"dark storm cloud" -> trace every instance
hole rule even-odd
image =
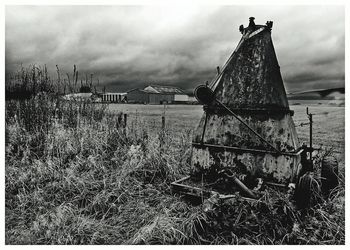
[[[344,56],[345,52],[344,35],[344,7],[320,6],[280,7],[258,6],[198,6],[134,6],[92,7],[72,6],[58,7],[30,6],[8,6],[6,10],[6,71],[14,71],[21,62],[25,65],[34,64],[47,64],[53,74],[57,63],[63,71],[71,71],[75,63],[81,74],[93,73],[108,90],[123,91],[150,83],[157,83],[169,85],[177,85],[187,90],[214,77],[216,73],[216,66],[223,65],[236,46],[241,36],[238,30],[240,24],[247,25],[249,16],[256,16],[256,22],[264,24],[268,20],[274,20],[274,25],[272,34],[277,55],[287,90],[298,90],[330,85],[344,86]]]

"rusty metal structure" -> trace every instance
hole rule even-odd
[[[261,177],[272,182],[285,183],[291,182],[295,179],[301,160],[301,151],[292,116],[294,112],[289,109],[288,101],[271,37],[272,22],[268,22],[264,25],[255,25],[254,18],[250,18],[249,26],[244,29],[241,25],[240,29],[243,35],[238,45],[219,74],[208,87],[212,92],[215,100],[205,104],[205,112],[196,131],[193,143],[192,166],[198,170],[210,168],[214,166],[229,167],[234,171],[238,170],[241,175],[245,175],[250,178]],[[202,94],[199,87],[195,93],[200,98]]]
[[[192,174],[172,183],[172,190],[177,193],[194,197],[207,198],[214,194],[219,194],[223,198],[231,197],[232,193],[239,192],[246,198],[258,199],[258,192],[265,185],[281,188],[295,187],[295,199],[299,207],[306,207],[310,205],[313,190],[320,186],[314,178],[312,135],[312,114],[307,110],[310,128],[310,146],[300,145],[292,117],[294,113],[289,106],[278,62],[271,37],[272,21],[268,21],[265,25],[256,25],[252,16],[246,29],[242,25],[238,28],[242,34],[242,38],[222,69],[217,68],[218,74],[210,84],[200,85],[195,90],[195,95],[197,99],[203,106],[205,112],[194,134],[191,160]],[[323,193],[328,195],[330,190],[337,186],[337,163],[335,159],[327,156],[322,161],[321,174]]]
[[[252,191],[262,179],[266,183],[284,187],[296,182],[303,163],[307,162],[306,150],[300,147],[294,123],[292,118],[293,112],[289,106],[278,62],[271,37],[272,22],[268,21],[265,25],[256,25],[252,16],[246,29],[242,25],[238,28],[242,34],[242,38],[222,69],[217,68],[218,74],[210,84],[198,86],[195,91],[195,96],[203,106],[205,112],[195,132],[192,144],[192,153],[191,164],[193,172],[192,177],[187,177],[172,183],[173,191],[196,196],[211,193],[200,188],[187,186],[184,182],[193,179],[215,183],[224,175],[225,179],[231,179],[231,186],[235,186],[248,197],[257,198]],[[221,182],[224,189],[227,184]]]

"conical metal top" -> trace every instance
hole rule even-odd
[[[269,22],[265,25],[255,25],[253,16],[251,16],[249,26],[246,28],[240,27],[243,36],[236,49],[231,56],[217,79],[212,85],[213,90],[217,99],[230,107],[239,108],[245,108],[288,109],[288,103],[284,86],[271,37],[271,32],[272,22]]]

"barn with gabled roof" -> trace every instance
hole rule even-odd
[[[133,103],[156,104],[161,104],[168,103],[166,104],[179,103],[187,103],[189,100],[189,96],[181,89],[177,87],[172,86],[154,85],[149,85],[142,89],[133,89],[127,92],[127,97],[128,103]]]

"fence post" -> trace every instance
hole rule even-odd
[[[122,126],[122,118],[123,114],[119,114],[118,116],[117,123],[117,127],[119,130],[120,126]]]
[[[127,115],[125,112],[124,117],[124,124],[123,125],[125,129],[127,125]]]
[[[163,150],[163,146],[165,137],[165,117],[166,116],[162,115],[162,126],[160,134],[160,151],[162,154]]]
[[[127,115],[125,112],[124,116],[123,131],[125,136],[126,136],[126,132],[127,122]]]

